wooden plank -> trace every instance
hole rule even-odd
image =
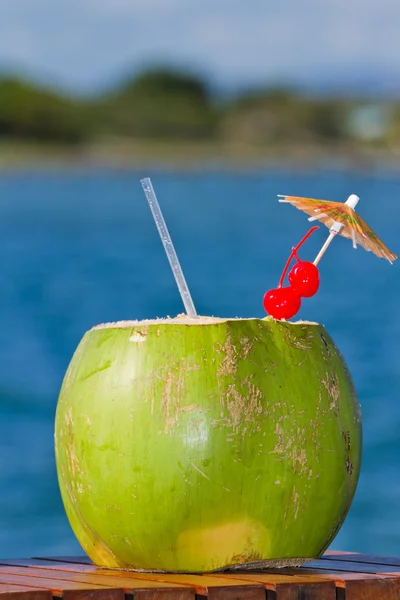
[[[56,568],[39,569],[35,567],[21,566],[12,567],[3,564],[0,568],[0,579],[6,576],[2,570],[12,571],[12,576],[27,577],[32,573],[32,579],[42,580],[42,577],[46,577],[50,580],[73,582],[82,581],[96,581],[98,585],[106,585],[130,590],[136,595],[143,596],[146,589],[160,592],[164,591],[171,595],[175,589],[177,596],[182,596],[182,600],[186,600],[187,594],[192,598],[195,590],[197,595],[206,596],[213,599],[235,600],[239,596],[245,600],[265,600],[265,590],[262,585],[250,582],[236,582],[219,578],[206,578],[208,576],[136,573],[126,571],[107,569],[98,569],[92,565],[82,565],[91,568],[91,573],[77,573],[58,569],[59,563],[55,563]],[[75,568],[81,568],[81,565],[75,565]],[[182,585],[186,588],[182,591]]]
[[[225,587],[230,586],[240,587],[239,591],[242,596],[243,592],[242,587],[246,585],[245,597],[254,597],[254,590],[248,585],[257,587],[256,600],[258,599],[260,590],[262,590],[262,600],[265,600],[265,592],[260,584],[245,582],[241,587],[238,583],[231,582],[210,580],[207,587],[207,581],[203,575],[199,576],[175,574],[136,573],[132,571],[125,571],[113,569],[100,569],[92,564],[65,563],[42,559],[17,559],[13,561],[2,561],[1,569],[6,566],[5,562],[9,563],[11,562],[16,566],[33,567],[47,573],[55,570],[66,573],[90,573],[99,576],[107,577],[107,580],[123,577],[129,577],[130,581],[137,582],[133,585],[144,585],[144,581],[151,581],[154,586],[164,586],[169,589],[183,585],[191,589],[196,589],[197,595],[206,596],[217,597],[222,593],[221,589],[221,585]],[[226,595],[231,596],[232,592],[226,593]],[[193,577],[198,578],[194,582]]]
[[[105,588],[99,589],[88,588],[84,590],[74,590],[70,589],[62,591],[62,596],[63,600],[125,600],[125,596],[121,590],[113,590]]]
[[[136,579],[150,579],[153,581],[179,585],[187,585],[194,588],[198,596],[207,596],[212,599],[237,600],[238,597],[251,600],[265,600],[265,588],[261,584],[257,584],[253,582],[242,582],[240,586],[235,582],[224,579],[222,579],[220,575],[218,581],[211,579],[206,575],[169,574],[157,573],[138,573],[131,571],[123,571],[125,576],[133,577]],[[118,570],[97,568],[87,557],[55,557],[51,559],[39,558],[35,559],[35,567],[39,564],[36,560],[41,561],[43,566],[50,569],[52,561],[57,561],[57,569],[70,570],[75,569],[81,572],[92,572],[109,576],[113,576],[122,572]]]
[[[172,594],[173,600],[194,600],[194,591],[200,599],[207,596],[211,600],[266,600],[318,600],[368,600],[400,600],[400,558],[329,551],[321,559],[307,563],[304,567],[252,572],[217,573],[206,575],[145,573],[112,569],[97,568],[86,556],[4,560],[0,560],[0,600],[18,600],[14,592],[13,597],[3,596],[2,591],[21,589],[26,593],[43,594],[35,597],[21,596],[21,600],[50,600],[49,595],[62,596],[68,600],[125,600],[124,592],[131,596],[140,596],[141,600],[158,600]]]
[[[259,578],[265,587],[278,598],[291,598],[292,594],[305,593],[304,598],[323,598],[321,591],[322,581],[330,582],[329,588],[325,585],[324,593],[331,597],[335,585],[339,582],[339,592],[346,588],[345,582],[351,581],[353,597],[356,592],[354,580],[358,583],[364,591],[367,579],[371,588],[381,590],[380,576],[368,573],[364,574],[360,573],[356,574],[347,572],[330,573],[325,569],[302,568],[287,569],[286,573],[281,569],[274,573],[263,571]],[[98,569],[93,564],[63,563],[47,560],[32,559],[17,562],[36,567],[36,571],[59,571],[59,578],[63,573],[91,573],[99,576],[104,575],[108,581],[111,576],[117,585],[117,578],[122,576],[135,579],[157,581],[161,579],[167,584],[193,585],[196,589],[199,595],[222,595],[221,589],[215,590],[215,583],[227,585],[226,579],[254,581],[254,573],[216,574],[205,576],[182,575],[172,574],[154,574],[127,572],[118,570]],[[210,578],[217,579],[217,582],[212,581],[212,589],[210,594]],[[311,583],[319,584],[319,588],[315,585],[311,586]],[[36,566],[41,565],[40,570]]]
[[[34,588],[25,586],[18,585],[4,584],[0,584],[0,600],[52,600],[53,596],[50,590]]]
[[[399,600],[400,596],[400,578],[393,579],[385,578],[378,578],[374,580],[345,580],[342,594],[338,594],[338,600]]]
[[[307,581],[314,582],[325,581],[323,575],[318,574],[314,575],[302,574],[298,572],[288,574],[286,573],[280,573],[281,569],[277,570],[263,570],[251,572],[237,572],[228,574],[224,573],[224,577],[234,580],[240,580],[253,581],[263,583],[273,582],[274,583],[282,583],[294,581],[303,582]],[[209,575],[213,577],[218,575]]]
[[[383,574],[337,571],[301,568],[300,570],[306,574],[319,574],[325,579],[329,579],[333,581],[337,588],[337,600],[400,600],[400,577]],[[297,569],[284,569],[284,571],[294,572]]]
[[[34,567],[45,569],[52,569],[84,573],[87,572],[94,572],[99,569],[93,564],[81,564],[69,562],[58,562],[54,560],[48,559],[2,559],[0,562],[0,566],[11,566]]]
[[[167,592],[170,600],[194,600],[195,595],[194,590],[186,586],[150,581],[143,579],[136,580],[131,577],[126,577],[124,572],[117,570],[112,577],[108,574],[97,574],[95,570],[90,573],[80,573],[57,570],[56,563],[52,563],[56,566],[50,569],[26,566],[12,566],[0,565],[0,578],[6,573],[19,576],[30,577],[33,579],[45,577],[49,579],[54,579],[58,581],[72,581],[85,584],[117,588],[121,588],[127,593],[133,594],[142,598],[145,592],[159,592],[161,596]]]
[[[305,563],[300,569],[307,568],[311,568],[321,570],[329,570],[353,572],[368,573],[378,573],[388,571],[387,566],[373,563],[367,563],[353,562],[348,560],[326,559],[318,559],[320,560]],[[400,572],[400,566],[394,566],[389,569],[393,572]]]
[[[400,596],[400,578],[393,578],[377,575],[353,573],[325,575],[324,576],[331,577],[337,587],[337,600],[399,600]]]
[[[93,563],[90,558],[86,555],[82,555],[78,556],[74,556],[44,557],[33,557],[38,559],[45,558],[45,560],[60,562],[74,563],[81,564],[93,564]]]
[[[331,553],[326,553],[322,556],[320,560],[330,560],[349,561],[357,563],[367,563],[381,565],[396,566],[400,566],[400,557],[382,556],[372,554],[350,553],[351,552],[343,553]]]
[[[295,583],[307,597],[311,599],[318,598],[322,600],[335,598],[335,587],[333,582],[327,580],[322,582],[320,577],[303,576],[299,578],[287,575],[283,576],[279,574],[262,574],[257,578],[247,572],[242,574],[226,574],[228,573],[210,575],[210,577],[217,578],[221,584],[221,577],[224,579],[232,579],[238,585],[241,580],[246,582],[261,583],[268,589],[273,590],[277,593],[279,598],[284,598],[289,595],[288,584],[293,587]],[[96,577],[105,577],[108,583],[110,576],[117,584],[116,577],[118,580],[118,585],[125,587],[125,581],[121,581],[121,575],[135,578],[135,573],[116,570],[102,570],[98,569],[93,565],[55,562],[42,559],[17,560],[8,562],[13,562],[17,565],[23,564],[26,567],[30,566],[34,567],[33,573],[38,576],[45,571],[47,572],[56,570],[61,574],[67,572],[89,573],[96,574]],[[173,575],[172,577],[181,583],[188,585],[186,578],[183,580],[181,575]],[[140,579],[149,576],[149,574],[139,574]],[[160,574],[152,574],[151,577],[160,578]],[[201,583],[204,584],[204,576],[202,576]],[[96,579],[99,583],[104,580]],[[174,585],[170,583],[164,585]],[[212,582],[215,587],[215,581]]]
[[[233,581],[223,577],[216,577],[205,575],[175,574],[147,573],[140,573],[128,572],[124,574],[135,579],[151,579],[152,581],[170,584],[186,585],[195,589],[197,595],[204,596],[215,599],[222,598],[226,600],[240,598],[251,600],[265,600],[265,590],[263,585],[242,581],[239,585]],[[111,575],[113,578],[119,571],[97,569],[95,573]]]
[[[308,576],[321,577],[325,579],[328,577],[335,576],[342,579],[352,579],[356,578],[363,579],[368,579],[387,578],[388,576],[382,573],[377,574],[375,573],[366,573],[354,571],[344,571],[329,569],[301,568],[300,573],[298,569],[289,568],[285,568],[280,570],[282,575],[286,574],[288,575],[301,576],[305,575]]]
[[[245,600],[265,600],[265,589],[263,585],[251,582],[240,581],[240,586],[234,581],[222,576],[180,574],[145,573],[124,572],[124,575],[134,578],[135,580],[148,579],[157,582],[161,582],[170,584],[187,585],[195,589],[197,595],[202,596],[206,596],[213,600],[236,600],[239,598]],[[96,574],[106,574],[112,577],[116,576],[119,572],[115,570],[96,569]]]
[[[276,594],[272,596],[278,600],[290,600],[293,598],[303,598],[309,600],[336,600],[336,587],[333,581],[327,580],[319,576],[310,576],[282,575],[276,572],[272,573],[261,571],[259,572],[243,572],[228,574],[224,574],[224,576],[237,581],[250,581],[262,583],[266,588]]]
[[[321,558],[333,556],[339,556],[344,555],[355,554],[354,552],[346,551],[331,550],[327,550],[322,556]]]
[[[16,575],[4,573],[0,573],[0,584],[14,584],[36,588],[51,590],[53,596],[62,597],[69,600],[125,600],[125,595],[122,589],[106,588],[105,586],[89,585],[82,583],[72,582],[45,578],[35,578],[23,575]]]
[[[26,559],[18,558],[16,559],[0,559],[0,565],[21,566],[39,566],[43,564],[54,565],[52,564],[57,564],[57,561],[53,561],[49,559],[32,559],[34,558]],[[71,564],[69,563],[60,563],[58,564]]]

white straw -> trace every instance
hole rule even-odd
[[[197,313],[182,270],[180,263],[175,250],[159,204],[150,178],[140,180],[145,194],[155,221],[159,233],[170,264],[186,311],[189,317],[196,318]]]

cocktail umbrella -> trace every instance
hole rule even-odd
[[[289,203],[310,216],[309,221],[319,220],[328,227],[330,234],[314,261],[314,265],[317,265],[334,237],[339,234],[352,240],[354,248],[357,248],[357,244],[381,258],[386,258],[391,264],[398,256],[390,251],[360,216],[354,210],[360,198],[352,193],[345,203],[299,197],[284,195],[279,195],[279,202],[284,202]]]

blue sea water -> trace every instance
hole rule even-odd
[[[140,177],[151,174],[199,313],[223,316],[264,316],[262,305],[263,292],[276,285],[289,252],[309,228],[305,215],[289,206],[276,203],[278,192],[344,201],[351,192],[360,195],[359,212],[394,252],[399,252],[400,176],[375,170],[367,173],[325,171],[299,172],[279,170],[248,174],[227,173],[115,172],[91,171],[82,173],[48,172],[0,174],[0,557],[75,554],[81,551],[68,525],[58,491],[53,451],[53,423],[59,388],[69,360],[85,330],[103,321],[173,315],[183,311],[180,299],[139,182]],[[350,550],[400,555],[400,353],[400,287],[399,268],[360,249],[354,251],[349,240],[336,239],[321,263],[321,287],[316,297],[304,301],[299,317],[324,323],[343,353],[353,375],[362,408],[364,428],[364,455],[360,482],[351,511],[332,547]],[[321,227],[301,251],[301,257],[312,260],[328,233]]]

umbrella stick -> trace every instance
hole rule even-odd
[[[314,265],[318,265],[319,262],[322,257],[330,244],[336,235],[336,233],[330,233],[330,234],[326,241],[322,247],[316,258],[313,263]]]

